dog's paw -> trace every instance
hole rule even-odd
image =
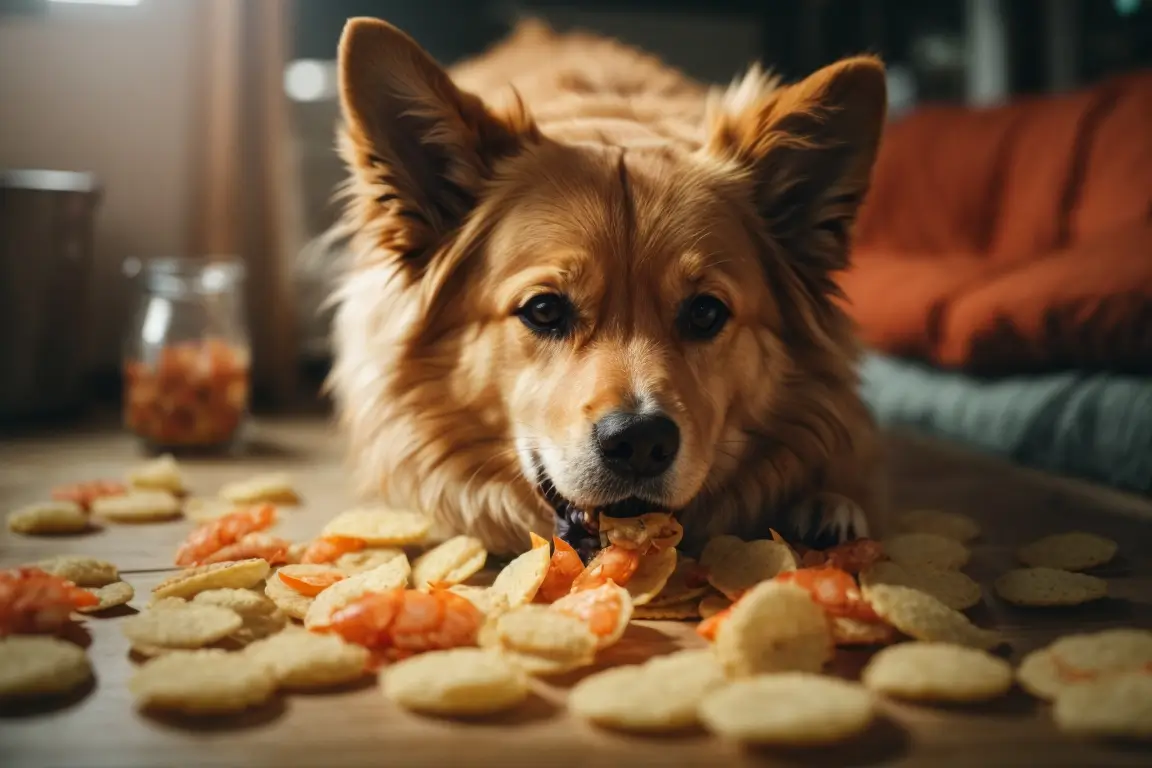
[[[863,509],[849,498],[834,493],[819,493],[793,509],[792,515],[793,525],[802,543],[817,549],[825,549],[851,540],[869,537],[868,521]]]

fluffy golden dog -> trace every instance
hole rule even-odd
[[[525,24],[495,49],[448,72],[402,32],[379,20],[353,19],[340,40],[341,151],[351,171],[346,225],[355,232],[355,259],[338,292],[332,385],[362,487],[394,506],[427,511],[446,529],[477,535],[496,554],[524,550],[531,530],[591,548],[597,510],[623,515],[673,509],[685,527],[689,551],[717,533],[765,537],[769,526],[810,543],[867,535],[884,508],[876,434],[856,389],[857,345],[850,322],[838,306],[834,272],[846,266],[850,231],[868,183],[887,108],[883,66],[871,56],[846,59],[787,87],[755,68],[726,89],[708,89],[639,51],[589,34],[557,34],[538,23]]]

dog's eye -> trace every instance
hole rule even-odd
[[[685,337],[698,340],[705,340],[715,337],[723,328],[730,314],[727,306],[719,299],[710,295],[703,294],[692,298],[685,305],[681,312],[680,320],[681,330]]]
[[[572,308],[568,300],[559,294],[541,294],[530,298],[516,313],[525,325],[534,332],[545,335],[558,336],[565,335],[570,329],[572,318]]]

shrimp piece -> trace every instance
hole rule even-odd
[[[537,601],[551,603],[570,592],[574,581],[584,569],[584,565],[575,549],[565,541],[557,537],[553,537],[554,549],[547,573],[536,595]]]
[[[337,633],[346,640],[367,647],[378,657],[394,661],[422,652],[475,645],[484,616],[472,603],[462,596],[446,590],[421,591],[402,588],[368,594],[341,608],[332,615],[330,624],[322,630]]]
[[[221,548],[199,561],[199,564],[206,564],[226,562],[252,558],[260,558],[266,560],[271,566],[288,562],[292,543],[284,539],[260,532],[247,534],[236,542]]]
[[[856,575],[884,557],[882,543],[869,539],[858,539],[846,542],[826,550],[808,550],[801,558],[802,567],[815,567],[825,565]]]
[[[622,634],[631,616],[631,605],[626,607],[622,593],[628,594],[610,580],[600,587],[576,592],[563,596],[551,605],[553,609],[583,621],[598,638],[598,645],[602,648],[615,642]],[[621,616],[627,609],[628,617]]]
[[[360,551],[366,547],[367,542],[359,538],[343,536],[325,536],[313,541],[304,552],[300,561],[306,564],[321,564],[333,562],[344,554]]]
[[[699,623],[696,628],[696,633],[703,638],[709,641],[714,641],[718,630],[721,625],[726,622],[735,604],[733,604]]]
[[[82,507],[85,511],[89,511],[92,503],[95,499],[103,497],[124,495],[128,489],[122,484],[115,481],[94,480],[59,486],[53,489],[51,493],[53,499],[60,501],[71,501]]]
[[[878,623],[882,621],[864,597],[854,577],[844,570],[827,566],[783,572],[774,577],[776,581],[795,584],[809,592],[815,602],[823,607],[830,616],[849,618],[868,623]]]
[[[276,522],[276,508],[269,503],[256,506],[239,509],[194,530],[177,551],[175,562],[178,566],[191,566],[201,564],[207,558],[219,550],[238,541],[247,534],[267,529]]]
[[[328,587],[347,578],[345,574],[335,571],[321,573],[292,575],[281,570],[276,573],[281,582],[303,596],[314,597]]]
[[[0,571],[0,637],[12,634],[35,633],[52,633],[60,630],[70,621],[73,610],[98,604],[99,600],[94,593],[78,587],[72,582],[32,566]]]
[[[615,545],[611,545],[601,551],[573,581],[571,591],[575,592],[598,588],[610,581],[622,586],[626,585],[638,568],[640,556],[638,550],[625,548]]]

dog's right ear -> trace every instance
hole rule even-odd
[[[350,213],[358,230],[369,237],[375,248],[419,265],[445,234],[457,227],[474,205],[476,195],[497,159],[516,153],[526,142],[539,137],[534,124],[522,107],[508,114],[494,114],[476,96],[457,89],[445,71],[414,40],[396,28],[377,19],[357,18],[346,23],[339,46],[340,97],[344,123],[340,150],[352,173]]]

